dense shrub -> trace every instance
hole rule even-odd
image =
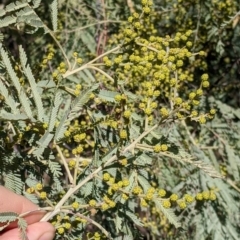
[[[51,222],[56,228],[56,239],[231,239],[239,239],[240,220],[239,203],[240,182],[239,177],[240,154],[239,63],[239,1],[154,1],[149,0],[133,1],[95,1],[30,1],[25,0],[12,3],[4,2],[0,14],[1,41],[0,56],[0,121],[0,161],[1,183],[8,188],[26,197],[48,212],[42,220]],[[24,220],[13,212],[8,219],[4,213],[0,213],[0,222]],[[25,231],[25,224],[19,226]]]

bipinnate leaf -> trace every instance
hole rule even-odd
[[[31,87],[31,90],[35,104],[37,112],[38,118],[38,120],[43,121],[44,119],[44,112],[42,100],[38,89],[37,86],[36,81],[29,64],[28,61],[27,56],[22,46],[20,45],[19,47],[20,59],[23,70],[28,80]]]
[[[58,21],[58,0],[52,0],[48,1],[50,2],[49,4],[51,12],[51,17],[53,29],[54,32],[57,31]]]
[[[25,219],[20,217],[18,219],[18,227],[20,231],[20,238],[23,240],[28,240],[27,233],[27,223]]]
[[[179,228],[181,225],[178,218],[175,214],[173,210],[174,209],[168,209],[164,208],[161,202],[161,200],[157,199],[155,199],[154,202],[157,209],[162,212],[169,221],[171,223],[177,228]]]

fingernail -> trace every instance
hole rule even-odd
[[[54,238],[55,234],[52,232],[45,232],[43,235],[42,234],[38,240],[52,240]]]

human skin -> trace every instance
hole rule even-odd
[[[0,185],[0,212],[14,212],[19,214],[38,209],[38,206],[34,204],[27,199],[22,196],[16,194],[5,188]],[[39,222],[43,216],[44,216],[45,212],[36,211],[24,217],[28,224],[27,231],[27,235],[29,240],[53,240],[55,233],[55,229],[50,223],[46,222]],[[6,228],[0,234],[0,240],[19,240],[19,230],[17,227],[17,223],[13,222]]]

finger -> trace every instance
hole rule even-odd
[[[39,222],[29,225],[27,228],[27,235],[29,240],[51,240],[54,238],[55,234],[55,230],[53,226],[50,223],[46,222]],[[0,239],[3,240],[19,240],[20,238],[20,234],[19,229],[15,229],[12,229],[0,235]]]
[[[38,209],[38,206],[33,203],[24,197],[16,194],[9,190],[1,186],[0,187],[0,213],[3,212],[14,212],[20,214],[25,212],[32,211]],[[45,212],[43,212],[37,211],[30,214],[25,217],[26,220],[28,224],[30,224],[38,221],[44,216]],[[10,224],[11,225],[7,228],[16,227],[16,224]]]

